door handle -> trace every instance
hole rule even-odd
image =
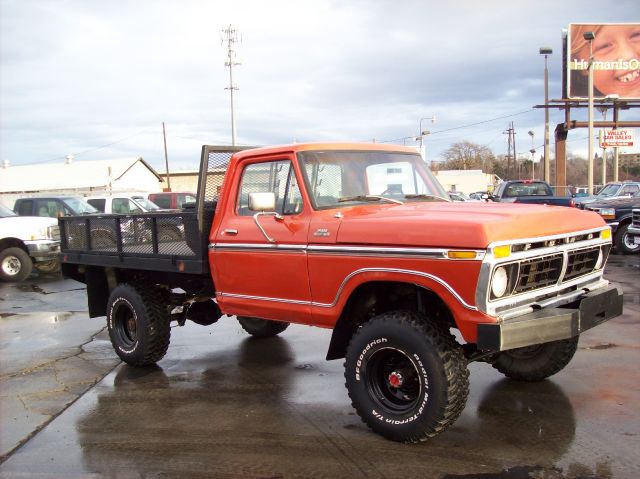
[[[228,235],[236,235],[238,234],[238,230],[236,229],[225,229],[223,232],[223,234]]]

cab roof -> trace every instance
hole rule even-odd
[[[355,151],[382,151],[418,154],[417,148],[379,143],[349,143],[331,142],[329,143],[300,143],[263,147],[245,150],[235,153],[236,158],[241,159],[250,156],[268,155],[282,153],[309,151],[325,151],[329,150],[336,151],[344,150]]]

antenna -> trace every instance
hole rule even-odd
[[[224,89],[230,91],[231,124],[232,138],[232,146],[236,146],[236,131],[234,105],[234,90],[238,90],[238,87],[233,84],[233,67],[241,65],[241,63],[234,61],[236,54],[234,47],[235,43],[242,40],[238,38],[238,31],[230,25],[221,31],[224,36],[222,39],[222,44],[226,41],[228,52],[227,60],[224,66],[229,68],[229,86]]]

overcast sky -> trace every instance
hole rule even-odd
[[[550,98],[561,98],[561,30],[570,23],[640,22],[639,0],[608,0],[587,3],[582,0],[493,1],[311,0],[230,1],[96,0],[0,0],[0,160],[9,160],[12,165],[62,161],[67,154],[74,154],[76,161],[141,156],[157,169],[164,171],[162,121],[166,123],[169,161],[172,168],[197,168],[201,144],[231,144],[231,136],[226,47],[221,41],[223,28],[231,24],[240,32],[236,61],[243,64],[234,68],[237,139],[238,144],[260,145],[327,140],[392,142],[417,145],[408,137],[418,135],[420,119],[436,116],[437,122],[423,121],[423,127],[433,133],[425,138],[427,158],[436,158],[454,142],[466,140],[489,146],[496,154],[507,153],[505,129],[514,121],[519,153],[531,149],[529,130],[534,130],[538,156],[542,150],[544,113],[531,107],[543,102],[543,59],[537,52],[542,45],[554,48],[550,61]],[[586,151],[586,131],[571,131],[569,150]],[[551,132],[564,115],[551,111]],[[584,112],[577,112],[577,119],[584,119]]]

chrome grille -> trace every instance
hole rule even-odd
[[[633,209],[632,212],[632,223],[633,227],[638,228],[640,228],[640,209]]]
[[[513,294],[517,294],[532,290],[554,285],[559,281],[562,270],[563,260],[562,253],[550,256],[530,259],[528,260],[520,261],[518,279]]]
[[[567,269],[564,278],[564,282],[592,272],[595,267],[600,251],[600,246],[586,249],[571,251],[568,254],[568,260]]]

